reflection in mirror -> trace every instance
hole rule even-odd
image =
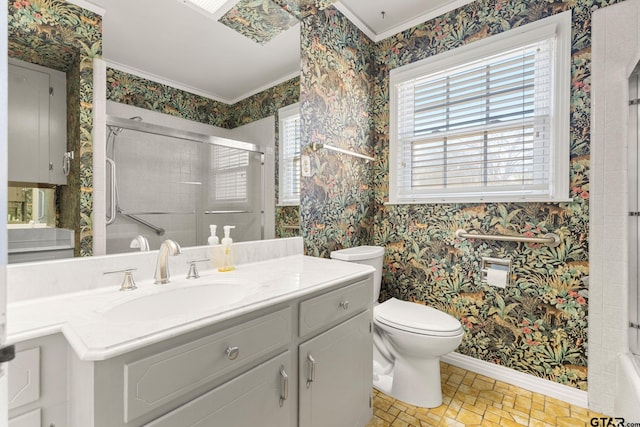
[[[15,226],[24,225],[47,226],[51,227],[55,226],[55,190],[50,188],[17,187],[9,186],[8,193],[8,213],[7,224]]]
[[[264,210],[263,155],[254,144],[189,132],[139,121],[110,118],[107,127],[107,182],[106,249],[109,254],[131,251],[131,242],[142,236],[148,241],[150,250],[157,249],[164,239],[176,240],[183,246],[206,245],[210,224],[216,224],[221,231],[223,225],[235,225],[234,242],[263,239]]]

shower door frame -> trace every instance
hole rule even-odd
[[[629,211],[629,259],[628,264],[629,284],[629,302],[628,306],[629,314],[629,348],[632,354],[640,355],[640,245],[640,176],[638,170],[640,163],[640,107],[638,103],[640,96],[640,71],[637,66],[635,72],[629,77],[629,113],[628,136],[628,155]]]
[[[253,143],[188,131],[147,122],[134,120],[110,115],[106,116],[106,124],[107,128],[112,127],[179,139],[192,142],[227,147],[260,154],[261,158],[261,182],[259,218],[260,222],[260,240],[264,239],[265,233],[265,205],[266,201],[265,196],[266,185],[265,160],[265,153],[261,147]],[[200,218],[196,220],[200,223]]]

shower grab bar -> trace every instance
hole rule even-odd
[[[290,225],[285,225],[281,227],[284,229],[289,229],[296,230],[300,230],[300,226]]]
[[[116,191],[116,167],[115,162],[111,159],[107,157],[106,160],[107,165],[109,165],[111,171],[110,178],[110,191],[109,195],[110,199],[110,209],[109,211],[110,215],[106,219],[106,226],[113,224],[115,222],[117,214]]]
[[[242,213],[252,213],[252,211],[242,210],[217,210],[213,211],[205,211],[204,213],[208,215],[209,214],[223,214]]]
[[[119,214],[152,230],[159,236],[161,236],[165,234],[165,229],[164,229],[153,224],[136,216],[137,215],[122,213],[124,212],[120,211],[117,213]]]
[[[457,238],[468,238],[484,240],[509,241],[510,242],[539,243],[544,244],[550,247],[557,247],[560,243],[560,237],[554,233],[548,233],[544,235],[545,236],[540,238],[534,237],[519,236],[503,235],[489,235],[470,233],[463,229],[458,229],[455,234]]]
[[[349,155],[356,157],[361,158],[368,161],[375,161],[374,157],[369,156],[359,153],[330,145],[327,144],[313,143],[311,147],[314,152],[321,148]]]
[[[191,215],[197,213],[194,211],[176,211],[172,212],[152,211],[146,211],[126,212],[125,212],[121,210],[120,211],[119,213],[123,214],[139,216],[137,215]]]

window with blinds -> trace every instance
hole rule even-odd
[[[301,154],[300,133],[301,128],[300,123],[300,119],[299,104],[295,104],[279,110],[279,205],[298,205],[300,202],[300,175],[301,171],[300,158]]]
[[[423,70],[414,66],[408,74],[391,79],[393,99],[392,148],[395,157],[392,163],[392,202],[550,200],[568,197],[568,131],[563,130],[568,126],[568,78],[558,74],[559,49],[567,62],[569,55],[558,40],[558,26],[520,33],[520,37],[502,37],[498,40],[493,37],[468,45],[453,58],[450,54],[440,68],[435,56]],[[559,81],[567,85],[564,89]]]
[[[249,158],[249,152],[244,150],[229,147],[214,145],[211,151],[211,159],[213,171],[213,198],[215,202],[246,202],[248,198],[248,180]]]

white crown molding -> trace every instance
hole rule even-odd
[[[246,93],[228,102],[232,105],[249,97],[284,82],[293,78],[301,75],[300,71],[295,71],[284,76],[276,80],[262,86],[256,89]]]
[[[505,367],[454,352],[441,357],[441,361],[467,370],[537,393],[552,397],[583,408],[588,408],[588,392],[577,389],[521,372]]]
[[[340,1],[336,1],[333,5],[350,21],[355,25],[368,37],[375,42],[377,42],[377,34],[362,21],[349,9]]]
[[[73,4],[82,8],[90,11],[99,15],[104,16],[104,15],[106,11],[105,9],[85,0],[65,0],[69,3]]]
[[[446,5],[430,11],[424,14],[403,23],[379,34],[375,32],[365,24],[350,10],[340,1],[335,2],[334,6],[374,42],[378,42],[384,39],[399,33],[415,26],[433,19],[444,14],[474,1],[475,0],[456,0],[450,2]]]
[[[162,84],[184,91],[220,102],[227,104],[233,103],[233,101],[215,95],[211,93],[194,88],[190,86],[179,83],[175,81],[164,78],[120,63],[105,59],[107,63],[108,67],[121,71]]]

